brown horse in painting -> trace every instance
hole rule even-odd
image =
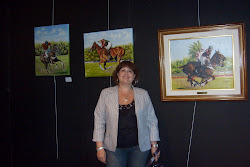
[[[96,50],[100,58],[99,66],[102,70],[106,70],[106,66],[105,68],[107,62],[112,58],[114,58],[119,64],[121,60],[125,53],[125,50],[121,47],[117,47],[109,49],[109,51],[106,50],[108,49],[102,48],[101,48],[95,41],[90,49],[90,51]],[[101,63],[104,63],[104,68],[102,68]]]
[[[109,54],[112,58],[116,58],[115,59],[119,64],[121,60],[125,53],[125,50],[121,47],[113,47],[115,48],[110,48],[108,52],[109,52]]]
[[[46,69],[48,73],[49,71],[48,72],[49,68],[50,59],[45,57],[45,53],[40,56],[40,61],[45,65],[45,69]]]
[[[90,51],[96,50],[100,58],[99,66],[102,70],[106,70],[106,62],[109,61],[109,56],[108,52],[105,48],[101,48],[98,44],[97,45],[95,41],[90,49]],[[101,63],[104,63],[104,68],[102,68]]]
[[[113,59],[113,57],[116,61],[116,62],[120,63],[121,60],[125,53],[125,50],[121,47],[113,47],[115,48],[110,47],[112,48],[108,49],[108,53],[109,53],[111,59]],[[103,44],[103,41],[104,39],[100,40],[98,42]],[[106,47],[105,49],[107,49]]]
[[[216,78],[212,75],[213,73],[213,69],[206,66],[202,66],[200,62],[190,62],[185,65],[177,68],[183,68],[183,72],[188,75],[188,79],[187,81],[191,83],[191,86],[204,86],[209,82],[215,79]],[[223,67],[224,65],[224,61],[227,59],[218,51],[217,50],[211,59],[210,62],[213,68],[214,68],[217,66]],[[201,82],[199,84],[194,78],[193,80],[194,76],[200,77],[201,78]]]
[[[64,63],[60,60],[57,58],[56,53],[60,52],[59,51],[58,47],[59,46],[55,45],[51,48],[53,49],[49,52],[48,53],[48,58],[45,57],[45,53],[42,53],[44,54],[40,56],[40,61],[44,64],[47,71],[48,73],[50,69],[50,64],[56,64],[56,68],[57,68],[57,64],[56,62],[60,61],[62,65],[63,69],[64,67]]]
[[[56,45],[54,45],[52,49],[52,50],[49,55],[50,61],[51,64],[55,64],[57,69],[57,62],[61,62],[62,67],[64,68],[64,62],[63,64],[62,60],[58,59],[56,55],[56,53],[59,53],[60,52],[58,46]]]

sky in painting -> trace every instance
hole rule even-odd
[[[34,37],[35,43],[43,43],[47,40],[49,42],[53,41],[56,42],[62,41],[65,42],[69,42],[69,24],[63,24],[59,25],[54,25],[50,26],[36,27],[34,29]]]
[[[131,28],[124,28],[126,29],[122,29],[103,31],[97,32],[85,33],[83,34],[84,40],[84,47],[85,49],[90,47],[94,44],[92,43],[95,42],[100,45],[102,44],[98,43],[99,40],[103,39],[110,40],[108,41],[112,42],[112,47],[120,45],[125,45],[131,43],[133,44],[133,29]]]
[[[170,48],[171,61],[180,60],[184,58],[184,57],[188,57],[189,49],[189,47],[195,42],[196,44],[198,40],[202,45],[202,47],[205,51],[209,46],[213,46],[213,50],[211,54],[212,56],[215,52],[215,50],[217,51],[219,50],[221,54],[222,54],[226,57],[232,57],[233,49],[232,51],[233,45],[232,40],[232,36],[217,36],[219,37],[200,38],[191,39],[187,39],[171,40],[170,43]]]

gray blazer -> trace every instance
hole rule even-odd
[[[116,151],[117,141],[118,130],[119,110],[118,86],[113,86],[115,87],[111,87],[103,89],[101,93],[97,104],[94,113],[95,124],[94,122],[93,140],[94,142],[99,141],[103,141],[105,149],[112,151]],[[159,134],[158,125],[158,121],[151,101],[147,91],[141,88],[133,87],[134,92],[135,110],[136,115],[137,119],[138,131],[138,139],[139,147],[141,151],[146,151],[151,149],[151,145],[150,141],[160,141]]]

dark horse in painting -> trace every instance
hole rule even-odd
[[[105,68],[107,62],[112,58],[114,58],[119,64],[121,60],[125,53],[125,50],[121,47],[117,47],[109,49],[109,51],[106,50],[108,49],[102,48],[101,48],[95,41],[90,49],[90,51],[96,50],[100,58],[99,66],[102,70],[106,70],[106,66]],[[104,68],[102,68],[101,63],[104,63]]]
[[[45,57],[45,53],[42,55],[40,57],[41,62],[45,65],[46,70],[49,72],[48,70],[50,70],[50,64],[55,64],[57,69],[57,63],[55,62],[61,62],[63,69],[64,67],[64,63],[60,60],[57,58],[56,53],[60,52],[59,51],[58,47],[59,46],[55,45],[51,48],[53,49],[48,53],[48,58]]]
[[[49,71],[48,70],[50,69],[49,65],[50,61],[48,56],[48,58],[45,57],[45,53],[44,53],[40,56],[40,61],[45,65],[45,69],[46,69],[48,73]]]
[[[183,72],[188,75],[188,79],[187,81],[191,83],[191,86],[204,86],[209,82],[215,79],[215,78],[213,75],[213,69],[206,66],[202,66],[200,62],[190,62],[185,65],[177,68],[183,68]],[[211,64],[214,69],[217,66],[224,67],[224,62],[226,59],[219,51],[215,51],[215,53],[212,57],[210,61]],[[195,76],[202,78],[200,83],[195,80],[194,77]]]
[[[58,53],[60,53],[59,49],[57,45],[54,45],[52,49],[52,50],[49,55],[50,61],[51,64],[55,64],[57,69],[57,62],[61,62],[62,67],[64,68],[64,62],[63,64],[62,60],[58,59],[56,55]]]

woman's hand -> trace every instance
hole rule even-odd
[[[156,147],[151,147],[151,152],[152,156],[157,149]],[[160,156],[160,150],[157,155],[155,157],[155,162],[157,162]]]
[[[98,160],[105,164],[106,164],[106,154],[105,149],[100,149],[102,150],[97,151],[97,156]]]

